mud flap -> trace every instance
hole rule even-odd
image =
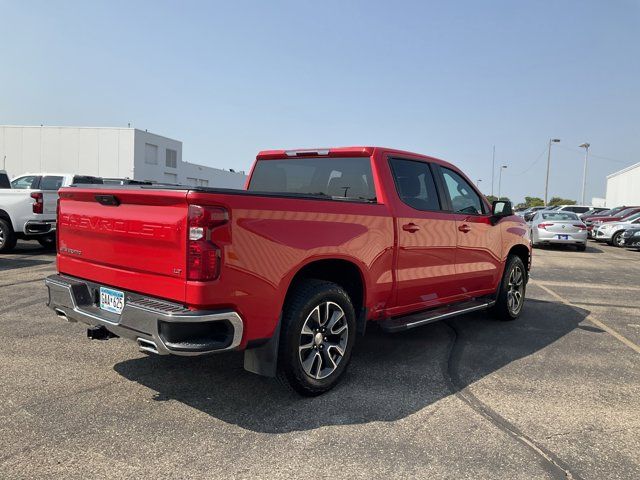
[[[267,342],[260,346],[255,348],[245,350],[244,355],[244,369],[250,372],[267,377],[276,377],[281,321],[281,319],[279,319],[273,335]]]

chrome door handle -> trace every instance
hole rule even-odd
[[[404,225],[403,224],[402,229],[405,231],[413,233],[414,233],[421,229],[420,228],[419,226],[413,223],[409,223]]]

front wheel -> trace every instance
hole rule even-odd
[[[624,236],[623,238],[624,231],[622,231],[614,234],[612,238],[611,243],[613,246],[618,247],[620,248],[624,246],[625,242]]]
[[[504,273],[498,291],[495,304],[493,310],[499,319],[505,321],[509,321],[514,320],[520,316],[524,305],[526,288],[527,274],[524,264],[520,257],[514,255],[510,255],[507,260]]]
[[[292,292],[283,312],[282,327],[278,359],[278,378],[284,383],[300,394],[307,396],[316,396],[328,391],[336,385],[348,365],[355,340],[355,312],[349,295],[336,283],[312,279],[303,282]]]

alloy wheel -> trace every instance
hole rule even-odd
[[[0,228],[0,247],[4,246],[6,239],[6,235],[4,230],[1,225]]]
[[[343,309],[337,303],[328,301],[318,305],[310,312],[305,321],[302,328],[299,341],[299,359],[303,369],[308,376],[318,380],[330,376],[337,368],[344,356],[347,345],[349,330],[346,316]]]
[[[516,265],[511,271],[508,279],[507,302],[507,306],[511,314],[516,315],[522,307],[524,300],[524,274],[520,266]]]

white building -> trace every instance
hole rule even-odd
[[[634,206],[640,205],[640,162],[607,176],[606,199],[606,207],[614,207],[623,205]]]
[[[228,188],[243,188],[246,175],[182,161],[182,142],[134,128],[55,127],[43,126],[0,126],[0,169],[4,167],[10,176],[14,177],[27,172],[55,172],[152,181],[156,182]]]

